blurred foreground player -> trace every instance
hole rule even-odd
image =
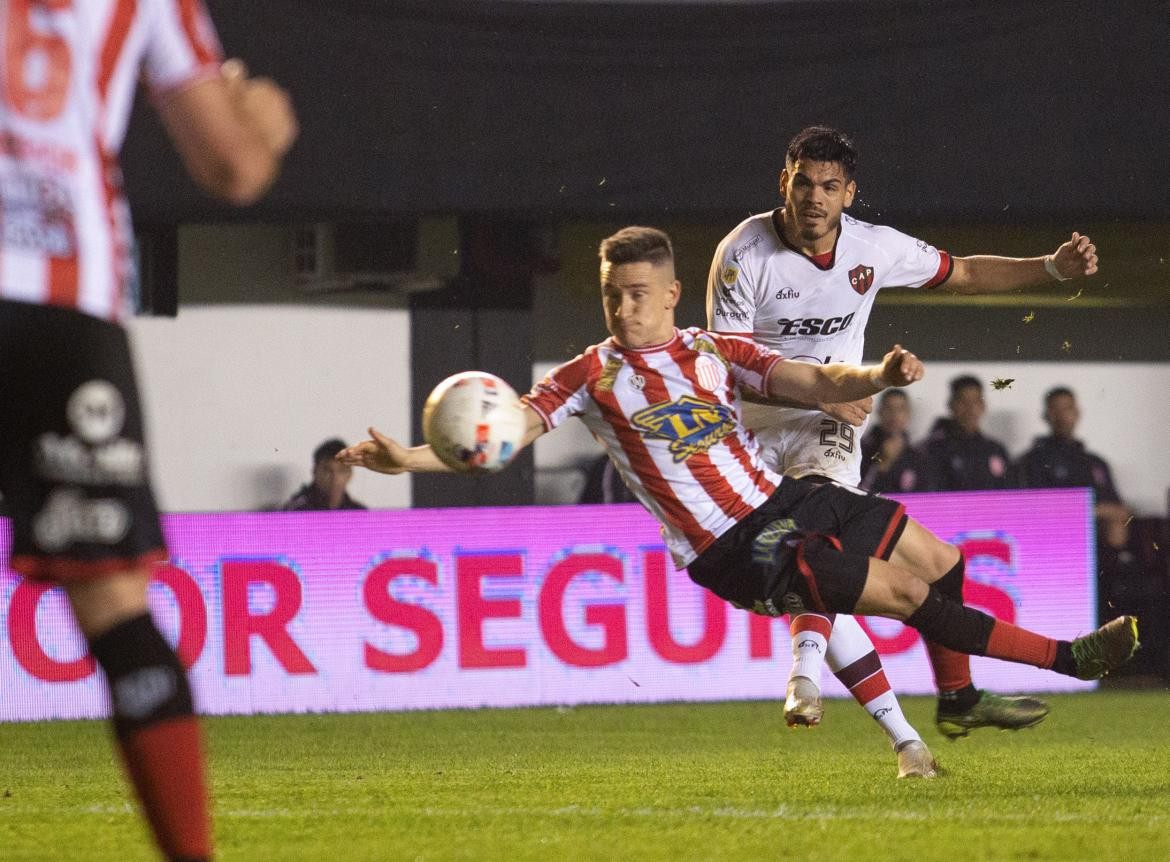
[[[789,142],[779,180],[782,207],[747,218],[722,240],[711,264],[707,298],[708,327],[715,332],[744,335],[793,359],[825,364],[861,362],[865,330],[877,293],[885,287],[941,288],[954,293],[993,293],[1090,275],[1097,269],[1096,249],[1088,238],[1075,233],[1051,255],[1025,259],[988,256],[956,257],[890,227],[865,223],[844,214],[856,196],[857,151],[848,137],[834,128],[815,126],[802,130]],[[873,403],[869,399],[847,404],[801,403],[789,398],[778,405],[745,404],[743,420],[759,439],[765,463],[780,473],[858,487],[862,474],[859,434]],[[890,735],[904,719],[896,701],[862,700],[875,692],[871,683],[862,694],[856,679],[876,679],[882,668],[871,640],[854,619],[807,616],[792,619],[794,660],[785,715],[790,724],[817,724],[821,716],[819,681],[825,660]],[[937,724],[940,731],[953,738],[981,726],[1014,728],[1038,723],[1048,708],[1037,699],[1003,698],[974,688],[967,658],[927,644],[939,693]],[[938,584],[939,589],[961,602],[963,567]]]
[[[0,110],[0,404],[0,490],[7,502],[15,531],[10,566],[26,578],[63,585],[81,630],[110,685],[114,734],[161,851],[172,860],[208,860],[212,847],[201,745],[185,670],[151,619],[147,606],[149,565],[167,557],[148,477],[141,412],[122,318],[125,287],[132,272],[130,222],[117,161],[137,80],[142,74],[166,127],[192,176],[213,195],[243,205],[266,190],[297,131],[287,96],[269,81],[247,79],[237,62],[222,72],[218,39],[200,0],[11,0],[0,6],[3,56]]]
[[[922,378],[922,362],[897,346],[876,366],[792,362],[747,338],[674,328],[674,310],[680,295],[669,238],[659,230],[637,227],[622,230],[601,244],[601,287],[609,338],[554,370],[524,398],[528,418],[524,446],[572,416],[581,416],[638,499],[661,524],[664,538],[678,567],[685,567],[693,580],[738,607],[774,617],[807,607],[821,614],[875,614],[901,620],[952,650],[1029,664],[1086,679],[1097,678],[1128,659],[1137,647],[1136,619],[1124,616],[1073,642],[1053,640],[990,617],[941,592],[934,584],[961,566],[961,553],[906,516],[901,503],[836,486],[783,477],[764,464],[760,449],[739,418],[742,391],[773,402],[787,397],[805,403],[854,401]],[[372,438],[343,451],[339,460],[389,474],[449,470],[427,445],[407,448],[371,429]],[[932,777],[936,766],[920,739],[911,747],[916,755],[899,773]]]

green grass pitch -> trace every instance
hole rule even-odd
[[[1170,860],[1170,693],[1113,692],[1052,697],[1053,712],[1043,726],[1013,734],[985,730],[952,744],[932,730],[932,701],[906,698],[907,711],[948,773],[935,781],[899,781],[883,735],[851,701],[830,701],[824,726],[812,731],[785,729],[778,704],[764,702],[313,716],[238,717],[207,720],[214,781],[217,845],[222,860],[649,859],[917,860]],[[102,722],[0,725],[0,860],[146,860],[155,858],[130,806]]]

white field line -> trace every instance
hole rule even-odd
[[[1151,825],[1170,822],[1170,813],[1090,815],[1072,812],[1000,812],[979,815],[964,807],[947,806],[926,811],[860,810],[843,807],[800,808],[785,806],[769,809],[691,806],[683,807],[612,807],[567,805],[559,807],[485,806],[447,807],[396,805],[388,802],[387,806],[322,810],[278,808],[258,809],[213,807],[213,816],[218,819],[280,819],[378,817],[387,814],[444,818],[493,817],[582,818],[620,818],[662,820],[689,819],[696,817],[738,820],[820,821],[895,820],[921,822],[934,820],[1000,822],[1033,822],[1099,823],[1105,825]],[[77,807],[0,806],[0,816],[51,815],[114,815],[137,816],[137,810],[128,803]]]

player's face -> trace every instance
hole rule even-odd
[[[1070,395],[1059,395],[1052,398],[1047,405],[1045,417],[1054,435],[1063,438],[1072,438],[1080,413],[1074,397]]]
[[[663,343],[672,337],[674,324],[674,309],[679,299],[681,287],[675,276],[672,263],[657,265],[647,262],[642,262],[613,265],[603,261],[601,271],[601,280],[603,304],[608,330],[622,346],[640,348]]]
[[[839,225],[843,210],[852,204],[857,184],[847,177],[841,163],[813,161],[801,159],[787,164],[781,175],[780,190],[785,202],[786,217],[796,226],[802,240],[813,242],[835,232]]]
[[[969,386],[962,389],[952,398],[950,405],[953,419],[964,432],[973,433],[979,430],[981,420],[986,410],[986,406],[981,390],[973,386]]]
[[[882,429],[891,434],[900,434],[909,430],[911,415],[908,399],[900,395],[887,395],[881,402],[878,409],[878,422]]]

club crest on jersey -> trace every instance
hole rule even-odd
[[[595,388],[600,391],[612,391],[617,375],[623,364],[623,360],[617,356],[613,356],[607,361],[597,382]]]
[[[671,441],[668,447],[675,463],[684,462],[695,455],[705,453],[721,440],[734,432],[736,425],[731,408],[724,404],[707,402],[690,395],[685,395],[676,400],[654,404],[640,410],[630,418],[631,423],[646,437]]]
[[[629,379],[629,383],[632,388],[640,392],[646,385],[646,380],[644,376],[640,374],[633,374]]]
[[[713,392],[726,381],[726,368],[716,359],[709,355],[701,355],[695,360],[695,371],[698,382],[704,389]]]
[[[848,274],[851,286],[858,294],[863,295],[869,290],[873,283],[874,277],[874,267],[862,264],[850,270]]]

